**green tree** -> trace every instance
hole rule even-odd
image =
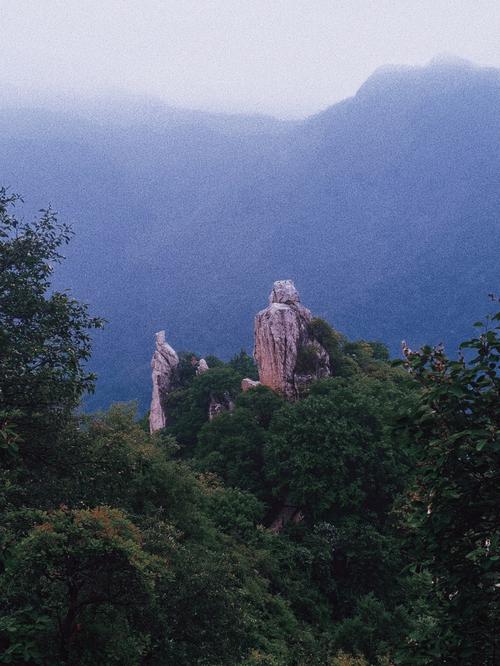
[[[62,260],[60,249],[71,239],[71,230],[67,225],[59,223],[52,209],[41,211],[40,217],[32,223],[20,222],[14,215],[14,205],[21,200],[15,195],[9,195],[4,188],[0,188],[0,413],[10,416],[25,447],[34,444],[42,438],[45,431],[52,432],[57,425],[78,403],[83,392],[93,389],[94,376],[84,367],[91,350],[90,330],[101,327],[102,321],[89,315],[87,308],[68,294],[51,290],[51,279],[54,266]]]
[[[266,488],[262,481],[263,475],[263,451],[265,435],[265,430],[258,424],[250,411],[242,408],[237,408],[232,412],[228,412],[220,415],[211,422],[206,423],[200,430],[195,454],[201,468],[216,473],[230,486],[234,486],[253,492],[262,498]]]
[[[4,602],[0,614],[0,640],[3,648],[0,663],[34,663],[50,665],[75,663],[138,664],[148,645],[148,624],[143,610],[150,604],[160,564],[164,576],[168,570],[167,562],[146,553],[141,546],[142,537],[138,529],[118,510],[100,507],[89,510],[60,509],[50,513],[10,550],[0,588]]]
[[[192,377],[191,381],[183,388],[172,392],[168,397],[169,422],[166,431],[175,437],[181,446],[180,454],[186,457],[192,454],[199,430],[208,419],[209,405],[212,400],[224,402],[228,399],[234,400],[240,389],[240,377],[232,368],[225,366],[211,368],[200,375]]]
[[[498,435],[500,422],[500,385],[498,369],[500,357],[499,313],[475,325],[482,331],[461,345],[464,355],[457,360],[448,359],[442,347],[423,347],[418,353],[405,348],[405,366],[422,387],[418,402],[402,422],[418,445],[418,462],[416,479],[408,494],[404,513],[415,567],[430,572],[432,579],[430,598],[437,630],[429,641],[422,640],[414,646],[416,654],[426,656],[425,664],[441,663],[492,666],[499,661],[500,651],[497,639],[500,622],[499,598],[500,564],[500,443]]]
[[[323,576],[335,617],[340,620],[355,613],[358,599],[371,592],[390,607],[401,601],[398,576],[404,562],[391,512],[394,500],[404,489],[412,470],[413,463],[412,444],[406,435],[393,436],[392,427],[393,416],[411,391],[412,383],[398,373],[393,373],[392,381],[359,376],[348,379],[339,378],[321,381],[312,386],[310,396],[303,401],[284,407],[272,420],[265,449],[265,467],[267,476],[281,502],[300,508],[305,516],[306,527],[325,523],[331,526],[332,561],[329,570]]]
[[[331,327],[326,321],[320,318],[313,318],[309,325],[309,332],[325,349],[328,353],[330,361],[330,368],[333,375],[347,377],[360,373],[371,374],[380,370],[380,366],[386,364],[389,359],[389,350],[382,342],[368,342],[363,340],[351,341]]]
[[[258,380],[258,372],[257,367],[252,357],[243,349],[237,354],[231,358],[228,364],[235,371],[243,378],[249,378],[254,380]]]
[[[266,429],[268,428],[273,416],[285,403],[283,398],[267,387],[263,385],[259,385],[245,392],[239,394],[236,401],[236,406],[249,410],[252,414],[259,425]]]
[[[252,492],[263,501],[270,499],[270,490],[264,479],[264,447],[266,432],[273,414],[284,404],[283,400],[267,387],[258,386],[250,390],[239,394],[236,400],[236,406],[233,411],[224,413],[203,425],[198,434],[198,441],[195,451],[195,458],[198,469],[215,473],[228,485]]]
[[[410,465],[409,442],[402,440],[396,447],[390,428],[393,410],[405,397],[409,382],[401,381],[398,376],[396,381],[383,381],[367,377],[353,379],[329,379],[315,383],[308,398],[295,404],[287,405],[275,415],[271,423],[269,439],[266,449],[266,470],[277,492],[288,497],[314,520],[333,520],[346,515],[346,511],[364,516],[368,510],[371,519],[379,523],[384,521],[396,492],[404,486],[405,472]]]
[[[256,524],[262,521],[264,510],[263,504],[252,494],[236,488],[228,488],[218,481],[216,477],[205,476],[204,481],[207,487],[207,513],[218,529],[239,539],[251,540],[255,535]]]

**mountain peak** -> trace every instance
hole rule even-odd
[[[442,90],[443,88],[454,87],[458,84],[476,80],[500,81],[500,70],[495,68],[481,66],[462,58],[446,53],[442,53],[431,59],[427,64],[420,66],[388,65],[377,68],[374,72],[359,89],[356,95],[357,98],[370,97],[375,94],[379,95],[396,94],[410,87],[421,90]]]
[[[439,53],[431,59],[428,64],[423,67],[423,69],[439,68],[446,69],[476,70],[482,69],[480,66],[468,60],[447,52]]]

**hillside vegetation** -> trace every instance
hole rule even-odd
[[[240,393],[240,380],[255,371],[252,360],[242,352],[227,363],[210,358],[211,369],[196,377],[191,364],[184,362],[181,385],[170,397],[168,426],[151,437],[132,404],[118,404],[96,415],[80,415],[74,410],[95,379],[84,365],[90,354],[90,332],[103,324],[75,299],[51,288],[52,268],[72,233],[47,210],[32,225],[17,220],[12,209],[17,200],[1,190],[0,207],[0,663],[56,665],[294,666],[495,665],[497,661],[499,542],[499,359],[498,314],[478,324],[478,333],[462,347],[466,357],[450,360],[441,348],[405,349],[404,361],[395,367],[381,343],[351,342],[316,319],[316,332],[335,354],[335,377],[314,382],[301,400],[290,403],[263,386]],[[230,392],[236,408],[208,421],[208,401],[220,392]],[[295,519],[276,524],[276,517],[292,505]]]

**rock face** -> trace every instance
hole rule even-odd
[[[204,358],[203,358],[198,361],[196,368],[196,374],[199,375],[209,370],[209,366]]]
[[[249,391],[249,390],[261,385],[261,382],[253,380],[249,378],[244,378],[241,382],[241,388],[243,392],[245,392]]]
[[[152,433],[165,427],[167,422],[165,406],[166,397],[171,389],[175,379],[176,370],[179,363],[179,358],[174,350],[165,340],[165,331],[161,331],[156,334],[156,348],[151,361],[153,387],[149,421],[150,431]]]
[[[269,306],[257,314],[255,320],[255,344],[254,355],[258,368],[260,382],[283,395],[287,399],[294,400],[298,398],[302,389],[313,379],[329,375],[330,370],[328,353],[312,336],[309,325],[312,318],[311,312],[301,304],[299,295],[292,280],[281,280],[275,282],[269,298]]]

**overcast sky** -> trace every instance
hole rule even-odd
[[[500,66],[500,0],[117,0],[0,0],[0,83],[5,89],[35,96],[36,90],[89,94],[121,91],[159,96],[172,105],[217,111],[269,113],[281,117],[299,117],[314,113],[343,98],[353,94],[376,67],[386,64],[423,64],[443,51],[487,65]]]

